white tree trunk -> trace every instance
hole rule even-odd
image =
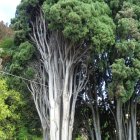
[[[81,46],[76,46],[64,38],[63,34],[57,31],[55,32],[50,32],[50,36],[46,37],[47,28],[45,20],[42,14],[36,19],[36,23],[32,23],[33,29],[33,34],[30,36],[36,45],[41,57],[41,64],[40,73],[38,78],[42,85],[36,85],[35,83],[31,83],[31,90],[36,106],[41,122],[43,128],[45,121],[46,125],[49,131],[48,138],[50,140],[72,140],[73,123],[74,121],[75,107],[78,94],[84,87],[86,83],[86,65],[84,65],[82,61],[82,57],[84,56],[85,52],[83,53]],[[48,88],[44,87],[47,82]],[[48,140],[47,139],[44,135],[44,140]],[[39,90],[34,90],[37,88]],[[42,73],[42,69],[44,70]],[[40,99],[38,102],[38,98]],[[37,97],[37,102],[36,100]]]
[[[66,140],[67,139],[68,140],[69,138],[69,101],[68,103],[67,99],[62,100],[64,101],[63,105],[64,103],[63,108],[63,114],[62,127],[62,140]]]
[[[48,132],[45,127],[44,129],[43,127],[43,139],[45,140],[49,140]]]
[[[116,126],[118,134],[118,140],[137,140],[137,133],[136,118],[136,109],[137,103],[132,100],[134,99],[131,99],[125,104],[122,103],[120,99],[117,99],[116,113],[117,117],[117,126]],[[123,107],[123,111],[122,109]]]

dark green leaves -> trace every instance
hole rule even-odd
[[[103,2],[84,1],[76,0],[69,0],[65,1],[61,0],[54,4],[50,6],[49,6],[47,2],[43,4],[43,9],[45,13],[47,19],[49,23],[49,26],[50,30],[58,30],[62,32],[63,32],[64,36],[74,42],[77,42],[81,40],[85,40],[85,39],[94,37],[94,35],[96,36],[96,34],[100,34],[99,37],[94,38],[95,45],[99,44],[97,43],[96,42],[101,41],[101,38],[104,39],[108,40],[108,42],[105,42],[105,45],[109,43],[113,42],[113,31],[114,27],[113,22],[109,17],[110,11],[108,5]],[[111,29],[107,24],[109,23],[111,25]],[[104,34],[103,35],[103,36],[100,35]]]
[[[33,46],[34,45],[32,45],[27,41],[23,43],[21,43],[21,44],[16,52],[14,53],[12,63],[10,67],[10,71],[13,72],[17,71],[15,72],[20,73],[23,69],[24,64],[27,63],[28,60],[30,60],[35,50]]]

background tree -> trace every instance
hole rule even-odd
[[[13,138],[18,135],[18,131],[17,131],[20,127],[21,126],[17,126],[17,122],[18,124],[21,116],[19,115],[21,115],[19,111],[18,110],[23,103],[21,100],[22,100],[22,98],[19,93],[13,90],[8,90],[8,88],[6,84],[6,80],[1,78],[0,79],[0,126],[1,124],[0,133],[0,138],[4,140]]]
[[[1,40],[7,37],[11,37],[13,34],[13,33],[12,29],[7,26],[3,21],[0,21],[0,40]]]
[[[27,45],[29,44],[28,42],[22,45],[21,45],[20,49],[15,45],[14,38],[14,31],[9,27],[6,26],[8,25],[4,25],[4,26],[2,29],[5,27],[6,29],[11,31],[12,33],[8,35],[6,35],[6,33],[1,34],[4,35],[0,41],[0,53],[1,67],[0,72],[5,79],[7,86],[8,89],[12,89],[19,92],[19,93],[22,98],[20,100],[21,103],[24,102],[24,105],[23,103],[21,107],[20,104],[17,104],[18,112],[20,114],[20,118],[18,118],[18,122],[16,122],[18,126],[18,128],[16,126],[16,130],[12,130],[15,131],[13,135],[11,135],[12,138],[16,138],[25,139],[25,138],[32,139],[36,139],[36,137],[40,137],[41,136],[40,123],[38,120],[38,116],[34,106],[33,103],[33,101],[29,92],[25,87],[26,87],[25,83],[19,78],[7,75],[10,71],[11,74],[20,75],[18,74],[22,71],[19,69],[19,65],[21,69],[21,61],[22,61],[24,65],[26,61],[27,63],[27,57],[29,57],[29,53],[32,54],[33,48],[30,52],[31,46],[30,44],[29,48]],[[24,78],[27,78],[27,74],[30,78],[31,76],[30,68],[27,69],[29,69],[29,73],[28,71],[24,72],[26,73],[26,77]],[[3,71],[5,71],[8,73],[3,73]],[[19,55],[17,55],[17,52],[19,52]],[[16,132],[17,130],[19,131],[17,132]],[[25,54],[25,58],[24,56]]]
[[[116,113],[117,125],[116,125],[118,137],[117,139],[137,139],[136,132],[136,114],[137,98],[139,93],[136,85],[139,80],[139,27],[139,16],[137,15],[139,12],[139,8],[138,4],[137,6],[133,3],[126,2],[124,1],[122,7],[121,5],[120,9],[116,15],[115,19],[117,27],[117,32],[116,36],[117,36],[115,47],[116,54],[116,58],[111,67],[112,67],[112,72],[113,78],[111,83],[109,87],[109,93],[114,96],[115,96],[116,106]],[[125,116],[128,115],[128,118]]]

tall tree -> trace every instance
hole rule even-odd
[[[120,9],[116,15],[115,19],[116,21],[117,29],[115,49],[117,53],[116,54],[116,58],[111,67],[112,67],[112,73],[113,79],[109,89],[110,93],[114,95],[115,96],[116,104],[116,118],[117,122],[116,126],[117,132],[117,139],[121,140],[126,139],[126,140],[131,139],[137,140],[136,123],[136,117],[137,95],[137,82],[139,81],[139,77],[140,71],[139,66],[140,62],[139,57],[139,11],[139,5],[136,5],[132,2],[125,2],[124,0],[123,4]]]
[[[87,49],[91,46],[96,46],[98,51],[103,49],[99,47],[101,46],[105,47],[109,44],[112,44],[114,40],[113,23],[109,17],[110,13],[109,7],[102,0],[101,2],[73,0],[61,1],[46,1],[42,3],[44,1],[29,0],[31,1],[22,1],[17,11],[17,15],[15,19],[13,26],[16,30],[16,40],[18,44],[26,40],[26,36],[29,40],[30,36],[32,40],[37,49],[36,57],[39,61],[34,61],[34,63],[30,63],[34,68],[36,72],[36,76],[34,80],[42,84],[38,84],[34,82],[31,82],[29,87],[32,93],[34,100],[41,122],[44,134],[44,139],[59,140],[59,139],[64,140],[69,139],[67,140],[72,140],[72,134],[75,110],[75,106],[77,98],[78,93],[83,89],[86,83],[87,75],[87,67],[85,63],[86,57],[85,53]],[[18,32],[22,34],[22,36],[18,36]],[[102,42],[99,40],[103,37]],[[19,38],[17,41],[17,36]]]

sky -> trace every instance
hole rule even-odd
[[[3,20],[5,24],[6,23],[10,24],[10,19],[15,17],[15,13],[17,5],[19,4],[21,0],[0,0],[0,21]]]

